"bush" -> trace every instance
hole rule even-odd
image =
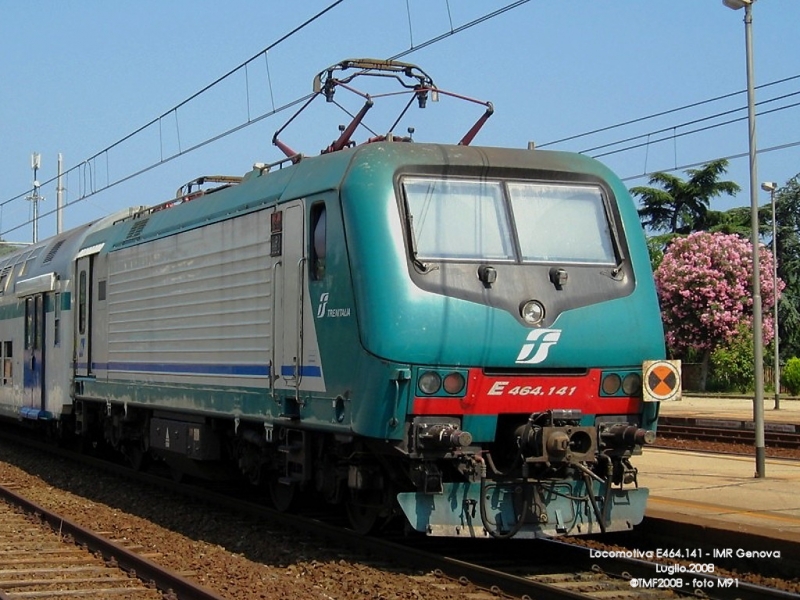
[[[732,234],[697,232],[683,238],[677,238],[672,241],[654,275],[661,308],[667,346],[676,356],[682,357],[690,348],[702,353],[712,352],[718,347],[728,345],[738,335],[740,326],[751,327],[753,315],[752,270],[752,246],[749,241]],[[763,338],[765,345],[773,338],[773,321],[770,315],[777,297],[772,276],[773,263],[772,254],[761,246],[760,276],[762,296]],[[784,283],[779,280],[777,291],[783,289]]]
[[[753,337],[752,332],[746,327],[740,325],[736,334],[726,345],[719,347],[711,354],[712,382],[709,387],[716,391],[733,391],[746,392],[754,387],[754,360]]]
[[[780,378],[782,385],[786,387],[789,390],[790,394],[796,396],[800,391],[800,358],[794,357],[789,359],[782,370]]]

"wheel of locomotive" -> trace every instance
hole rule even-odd
[[[383,509],[383,505],[380,500],[366,495],[351,493],[350,497],[345,503],[345,509],[352,529],[363,536],[371,533],[386,520],[382,515]]]
[[[175,466],[170,466],[170,476],[173,481],[178,484],[186,482],[186,474],[182,470]]]
[[[133,441],[123,445],[123,453],[126,457],[132,469],[136,471],[141,471],[148,462],[148,453],[141,442]]]
[[[296,504],[299,495],[298,486],[294,483],[285,483],[276,478],[271,478],[269,484],[269,494],[274,507],[280,512],[288,512],[292,510]]]

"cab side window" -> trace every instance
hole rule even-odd
[[[324,202],[320,202],[312,205],[310,214],[311,228],[311,280],[320,280],[324,278],[326,269],[327,239],[326,214],[326,208]]]
[[[88,296],[87,289],[87,274],[85,270],[82,270],[79,275],[78,302],[78,310],[79,334],[84,335],[86,332],[87,310],[87,300]]]

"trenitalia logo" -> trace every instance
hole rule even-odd
[[[561,330],[549,329],[539,329],[530,332],[527,337],[527,343],[523,345],[515,363],[520,364],[537,364],[542,362],[547,358],[550,347],[556,344],[560,340]]]
[[[329,297],[329,293],[326,292],[321,294],[319,299],[320,303],[317,314],[317,318],[322,318],[325,314],[326,309]]]

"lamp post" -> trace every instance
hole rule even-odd
[[[37,173],[41,165],[41,157],[39,153],[35,152],[31,156],[31,167],[33,171],[33,187],[32,194],[26,197],[27,200],[32,202],[33,215],[32,220],[32,243],[35,244],[38,242],[38,203],[45,198],[39,194],[40,184],[37,177]]]
[[[777,188],[777,182],[762,182],[761,189],[770,193],[770,199],[772,215],[772,235],[773,269],[774,309],[774,358],[773,362],[774,380],[774,410],[780,410],[780,401],[779,397],[780,389],[779,337],[778,332],[778,296],[777,253],[777,234],[775,198],[774,194]]]
[[[756,478],[765,478],[765,446],[763,394],[764,396],[762,303],[760,282],[758,201],[755,100],[753,66],[752,33],[752,6],[755,0],[722,0],[725,6],[734,10],[744,8],[745,14],[744,20],[745,26],[748,121],[749,129],[749,156],[751,219],[751,232],[753,251],[753,273],[752,277],[753,297],[754,372],[755,380],[754,405],[755,450],[756,456]]]

